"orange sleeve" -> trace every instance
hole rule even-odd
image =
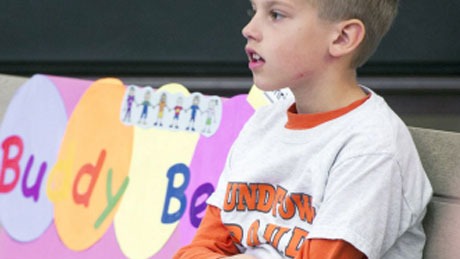
[[[295,259],[364,259],[368,258],[361,252],[352,245],[342,240],[315,239],[307,239],[301,248]]]
[[[204,258],[214,259],[232,255],[239,254],[239,251],[233,242],[229,231],[222,223],[220,215],[220,209],[214,206],[208,205],[204,216],[191,243],[177,251],[173,258],[174,259]]]

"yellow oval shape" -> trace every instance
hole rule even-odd
[[[154,128],[146,129],[135,126],[134,137],[134,146],[133,155],[129,172],[130,183],[123,198],[114,221],[116,236],[121,249],[128,258],[147,258],[158,252],[168,240],[174,231],[179,221],[169,224],[162,224],[162,217],[168,183],[167,173],[171,166],[181,163],[189,165],[194,153],[196,145],[199,139],[199,133],[195,133],[163,130]],[[180,93],[186,96],[190,94],[183,85],[176,84],[163,85],[159,90],[171,93]],[[176,211],[180,204],[171,202],[171,210]],[[183,180],[179,180],[174,186],[180,185]]]

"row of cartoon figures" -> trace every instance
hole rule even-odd
[[[158,128],[166,130],[196,132],[208,137],[214,134],[219,127],[222,113],[222,103],[220,97],[216,96],[206,96],[199,93],[192,93],[187,96],[180,93],[171,93],[167,91],[155,90],[151,86],[142,87],[129,85],[124,96],[120,116],[121,121],[127,125],[132,125],[144,128]]]

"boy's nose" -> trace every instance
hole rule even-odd
[[[255,25],[254,16],[249,22],[242,30],[242,35],[248,40],[252,39],[253,40],[260,40],[260,33],[257,29]]]

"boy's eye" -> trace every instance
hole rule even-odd
[[[278,20],[284,17],[284,15],[277,11],[271,11],[270,13],[270,17],[274,20]]]

